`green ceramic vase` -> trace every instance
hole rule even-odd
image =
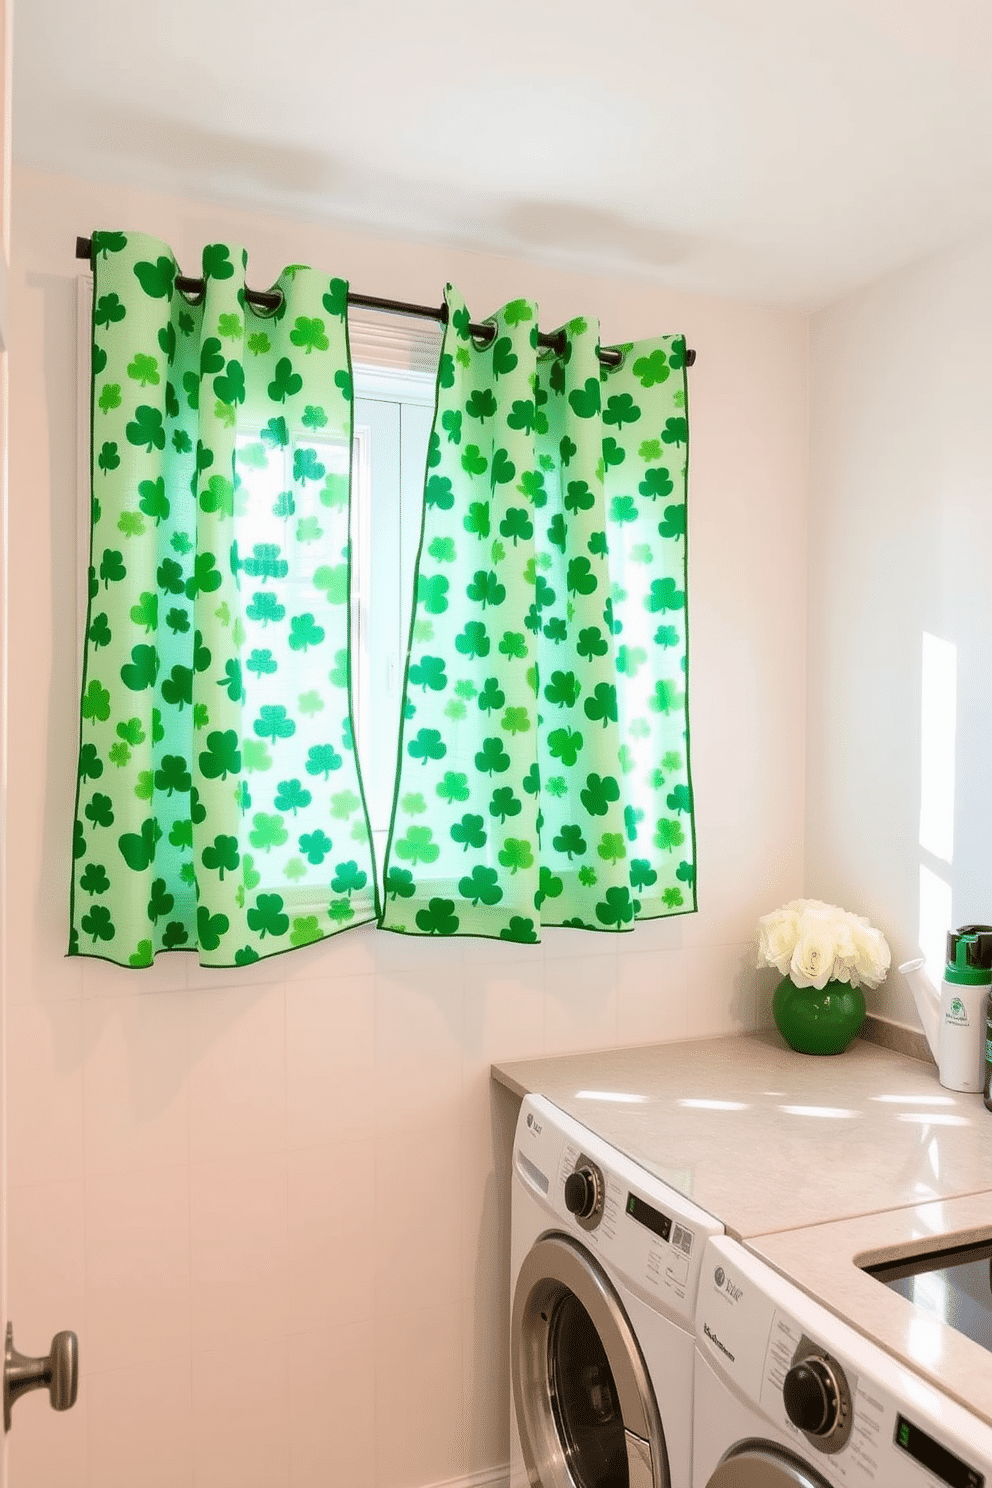
[[[837,1054],[843,1052],[861,1028],[866,1014],[865,1000],[861,990],[846,983],[831,980],[821,989],[798,986],[786,975],[774,993],[772,1008],[775,1025],[792,1050],[808,1054]]]

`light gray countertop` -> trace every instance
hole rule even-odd
[[[894,1260],[949,1246],[978,1243],[992,1239],[992,1195],[985,1193],[868,1215],[816,1227],[755,1237],[747,1246],[817,1300],[992,1424],[992,1353],[867,1274],[859,1264]]]
[[[793,1053],[774,1030],[741,1036],[570,1055],[494,1065],[492,1076],[516,1094],[539,1093],[719,1219],[739,1239],[992,1190],[992,1118],[979,1095],[956,1094],[940,1087],[934,1066],[857,1039],[843,1055],[818,1057]]]

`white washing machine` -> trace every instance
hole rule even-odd
[[[728,1237],[708,1241],[697,1301],[693,1488],[897,1488],[992,1488],[992,1429],[812,1300]]]
[[[716,1220],[542,1098],[529,1096],[522,1105],[514,1139],[511,1220],[511,1364],[512,1386],[510,1488],[691,1488],[694,1307],[707,1238],[723,1231]]]

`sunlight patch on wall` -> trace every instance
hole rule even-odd
[[[954,824],[957,664],[955,645],[924,632],[922,639],[920,757],[920,847],[928,854],[950,867],[953,859]],[[938,985],[943,975],[946,933],[952,924],[952,888],[948,879],[921,862],[919,876],[919,943],[930,979]]]
[[[956,711],[956,646],[924,632],[922,646],[920,845],[936,857],[950,864],[953,858]]]

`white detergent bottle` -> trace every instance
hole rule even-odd
[[[941,1025],[938,1042],[939,1078],[945,1088],[967,1092],[981,1092],[984,1088],[985,1058],[985,1020],[992,976],[992,938],[987,927],[967,926],[947,935],[947,956],[941,990]]]
[[[985,1084],[985,1019],[992,980],[992,926],[968,925],[947,933],[945,969],[939,995],[927,977],[921,960],[906,963],[899,968],[908,978],[926,1034],[938,1066],[940,1084],[946,1088],[962,1092],[982,1092]]]

